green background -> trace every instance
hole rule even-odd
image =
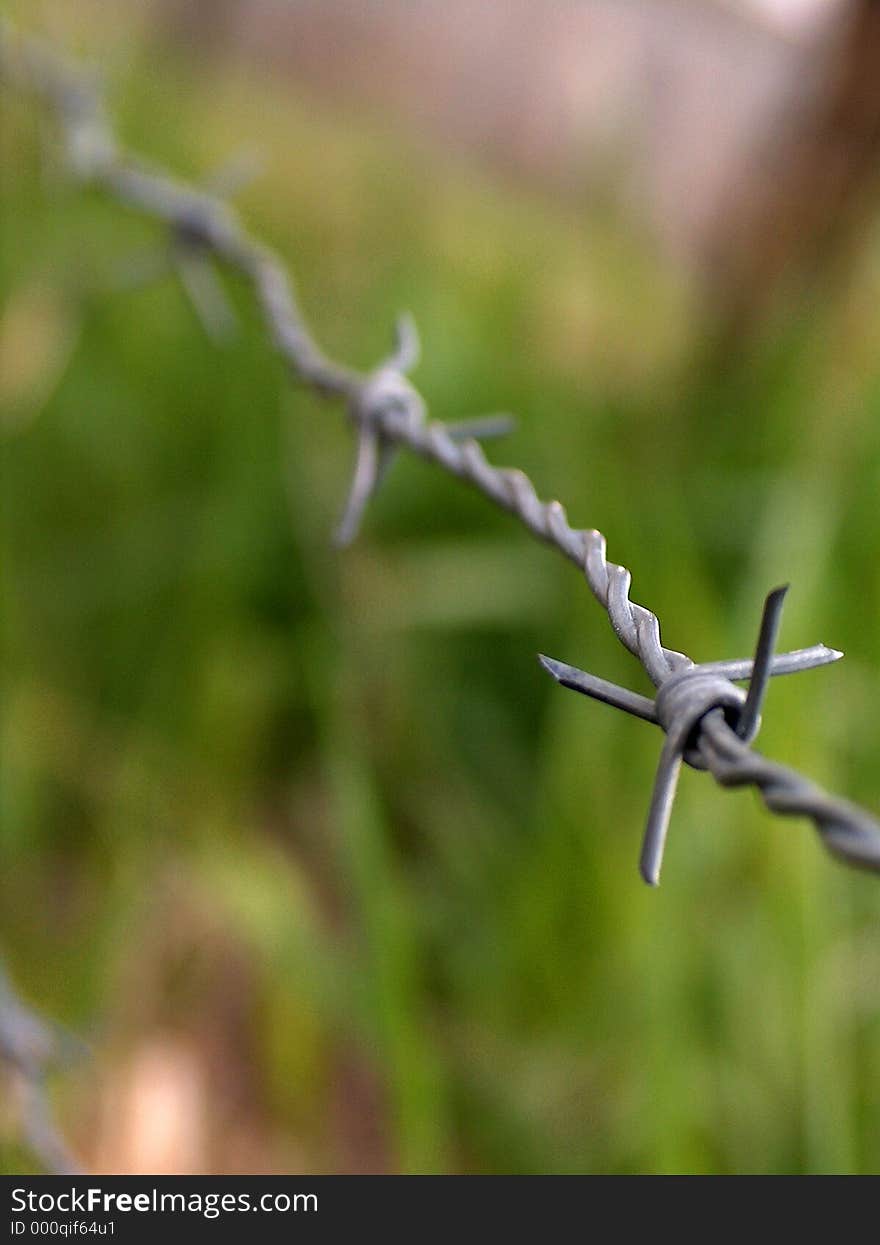
[[[350,552],[331,550],[354,449],[342,412],[289,383],[244,287],[229,281],[239,331],[221,347],[207,339],[173,276],[123,289],[130,259],[163,243],[155,226],[65,182],[35,102],[3,97],[1,421],[3,640],[0,942],[21,993],[92,1047],[52,1081],[60,1120],[87,1165],[125,1164],[139,1123],[131,1083],[156,1084],[144,1069],[192,1068],[190,1096],[168,1108],[172,1130],[191,1112],[207,1123],[195,1162],[202,1171],[744,1172],[871,1171],[880,1167],[880,885],[829,860],[808,823],[769,817],[752,793],[721,791],[703,774],[684,773],[661,889],[643,887],[635,863],[661,737],[655,729],[554,687],[534,658],[542,650],[643,692],[649,689],[576,570],[456,481],[418,461],[397,462]],[[873,237],[848,280],[792,303],[773,333],[729,359],[708,348],[704,314],[683,280],[608,212],[568,205],[313,101],[274,80],[211,68],[149,43],[109,83],[120,133],[149,157],[197,180],[241,148],[260,147],[266,170],[238,199],[243,218],[290,262],[310,324],[331,355],[367,369],[386,353],[396,313],[413,311],[425,349],[415,379],[437,419],[513,410],[518,430],[489,456],[521,467],[580,524],[606,532],[610,557],[633,570],[633,597],[659,614],[666,643],[704,661],[749,654],[767,589],[791,581],[782,646],[828,642],[848,653],[838,666],[773,683],[758,747],[854,800],[878,807],[880,364],[877,359],[880,253]],[[5,1171],[31,1169],[8,1120],[0,1157]]]

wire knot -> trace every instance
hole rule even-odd
[[[705,770],[707,766],[699,751],[699,723],[712,709],[721,709],[730,728],[737,731],[747,699],[745,691],[718,672],[696,665],[686,670],[673,675],[657,689],[655,703],[656,718],[667,736],[673,735],[681,742],[683,759],[693,768]],[[759,718],[750,734],[753,739],[760,722]]]
[[[357,446],[354,473],[342,519],[336,531],[335,542],[339,547],[349,544],[357,534],[366,505],[384,478],[400,445],[416,435],[427,420],[427,407],[420,393],[405,376],[418,362],[420,347],[416,325],[409,315],[401,315],[396,324],[393,351],[379,366],[354,386],[349,402],[349,418],[357,430]],[[512,422],[509,416],[497,414],[462,421],[433,425],[453,441],[488,439],[504,435],[510,430]]]
[[[787,586],[771,591],[765,603],[754,659],[715,662],[675,669],[660,683],[654,700],[542,655],[541,662],[558,683],[662,727],[665,738],[656,774],[641,852],[640,870],[645,881],[657,886],[680,769],[683,762],[701,771],[709,768],[700,748],[700,723],[710,714],[720,710],[728,727],[743,744],[754,740],[760,725],[760,713],[770,676],[804,670],[839,659],[842,654],[823,645],[777,655],[773,652]],[[733,679],[750,681],[747,693],[734,685]]]
[[[349,411],[352,421],[361,428],[370,428],[374,433],[381,432],[383,423],[390,417],[408,423],[422,422],[426,415],[425,404],[421,396],[403,373],[392,363],[385,363],[371,373],[357,389],[350,403]]]

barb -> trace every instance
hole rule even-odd
[[[782,609],[788,589],[787,584],[774,590],[767,596],[752,671],[749,677],[749,687],[747,697],[735,726],[736,734],[748,744],[759,731],[761,710],[772,673],[773,651],[780,626]]]
[[[237,317],[214,268],[210,251],[205,249],[198,231],[193,232],[189,220],[169,226],[167,243],[154,258],[152,280],[170,270],[178,277],[181,287],[206,335],[217,344],[224,343],[232,337],[237,326]],[[225,203],[254,177],[257,171],[257,162],[252,153],[242,153],[222,165],[203,181],[203,189]]]
[[[659,693],[655,703],[545,658],[545,665],[561,683],[607,700],[662,726],[668,737],[654,827],[669,803],[675,757],[709,770],[722,786],[755,785],[770,811],[810,817],[830,852],[851,865],[880,871],[880,823],[868,813],[824,792],[793,770],[759,756],[736,730],[749,734],[756,724],[779,607],[768,602],[768,621],[755,665],[754,689],[750,701],[731,681],[751,675],[752,662],[719,662],[697,666],[686,655],[661,644],[659,621],[651,611],[630,599],[631,572],[607,559],[605,540],[600,531],[573,529],[560,502],[543,502],[524,472],[490,465],[478,443],[479,425],[464,436],[454,426],[428,420],[424,400],[405,376],[418,357],[418,339],[409,317],[398,322],[393,352],[379,368],[365,376],[326,357],[309,332],[281,258],[247,233],[229,207],[207,191],[195,189],[147,166],[120,146],[94,86],[74,67],[39,42],[14,34],[8,24],[0,27],[0,71],[42,95],[55,110],[71,174],[174,231],[184,231],[206,254],[248,280],[273,340],[297,380],[323,395],[344,401],[358,438],[357,465],[339,536],[346,541],[355,534],[368,501],[397,450],[406,449],[470,484],[496,505],[514,515],[536,537],[559,550],[581,570],[622,644],[640,661]],[[801,651],[773,659],[772,672],[801,669],[837,659],[838,653],[822,648]],[[657,833],[646,871],[656,862]]]

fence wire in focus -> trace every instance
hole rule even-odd
[[[151,166],[121,146],[94,82],[82,70],[39,41],[20,34],[7,23],[0,26],[0,73],[12,84],[34,92],[49,105],[57,121],[69,175],[153,219],[165,229],[177,270],[207,327],[225,322],[212,264],[224,265],[249,283],[271,338],[298,382],[345,406],[355,442],[354,469],[336,540],[342,546],[356,538],[366,507],[395,455],[407,450],[470,485],[517,519],[535,537],[558,550],[581,571],[623,646],[640,661],[657,692],[653,701],[554,659],[540,659],[557,682],[660,726],[665,736],[642,849],[641,872],[647,882],[657,884],[680,765],[707,770],[722,787],[753,786],[772,813],[810,818],[829,852],[846,864],[880,872],[880,822],[869,813],[815,785],[797,771],[760,755],[751,746],[760,724],[760,709],[769,676],[799,672],[838,660],[842,654],[821,644],[781,655],[774,652],[784,593],[780,589],[768,596],[754,658],[702,663],[663,645],[657,615],[630,599],[631,572],[607,558],[605,538],[598,530],[575,528],[559,501],[543,501],[524,472],[490,464],[480,442],[501,435],[510,424],[506,416],[487,416],[456,424],[429,420],[426,402],[407,376],[419,358],[419,336],[410,317],[399,318],[390,355],[366,375],[328,357],[311,335],[282,258],[250,234],[217,189],[192,187]],[[748,692],[736,686],[737,681],[749,681]],[[0,996],[0,1023],[7,1003]]]

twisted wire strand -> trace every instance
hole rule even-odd
[[[489,463],[479,442],[471,439],[458,444],[440,422],[424,424],[414,421],[410,412],[393,409],[378,418],[383,432],[418,455],[466,481],[497,505],[514,515],[534,536],[558,549],[584,573],[589,587],[607,613],[618,639],[642,664],[655,686],[659,686],[672,674],[694,664],[685,655],[661,645],[659,620],[650,610],[628,598],[632,576],[627,569],[607,559],[605,537],[597,529],[576,529],[570,525],[564,506],[556,500],[542,501],[529,477],[518,468],[500,468]]]
[[[162,223],[249,280],[275,344],[297,379],[320,394],[344,400],[360,436],[376,438],[363,457],[374,478],[360,481],[345,518],[346,536],[355,531],[360,510],[378,481],[384,450],[404,447],[470,484],[496,505],[514,515],[536,537],[559,550],[582,571],[623,646],[640,661],[656,688],[671,678],[709,668],[662,644],[659,621],[653,612],[630,599],[631,572],[607,558],[605,537],[595,529],[574,529],[559,501],[542,501],[524,471],[491,465],[476,438],[456,437],[454,427],[427,420],[425,401],[403,373],[416,361],[418,344],[413,324],[401,322],[394,354],[374,372],[365,375],[327,358],[305,324],[286,266],[277,254],[248,234],[226,203],[147,166],[120,146],[95,85],[75,66],[37,40],[19,34],[7,23],[0,23],[0,73],[35,90],[55,108],[71,173]],[[721,709],[708,704],[695,729],[697,734],[685,758],[708,769],[722,786],[755,786],[769,810],[784,815],[810,817],[829,851],[847,864],[880,871],[880,823],[871,814],[828,794],[794,770],[763,757],[737,736]],[[710,663],[711,668],[730,677],[738,663]]]

